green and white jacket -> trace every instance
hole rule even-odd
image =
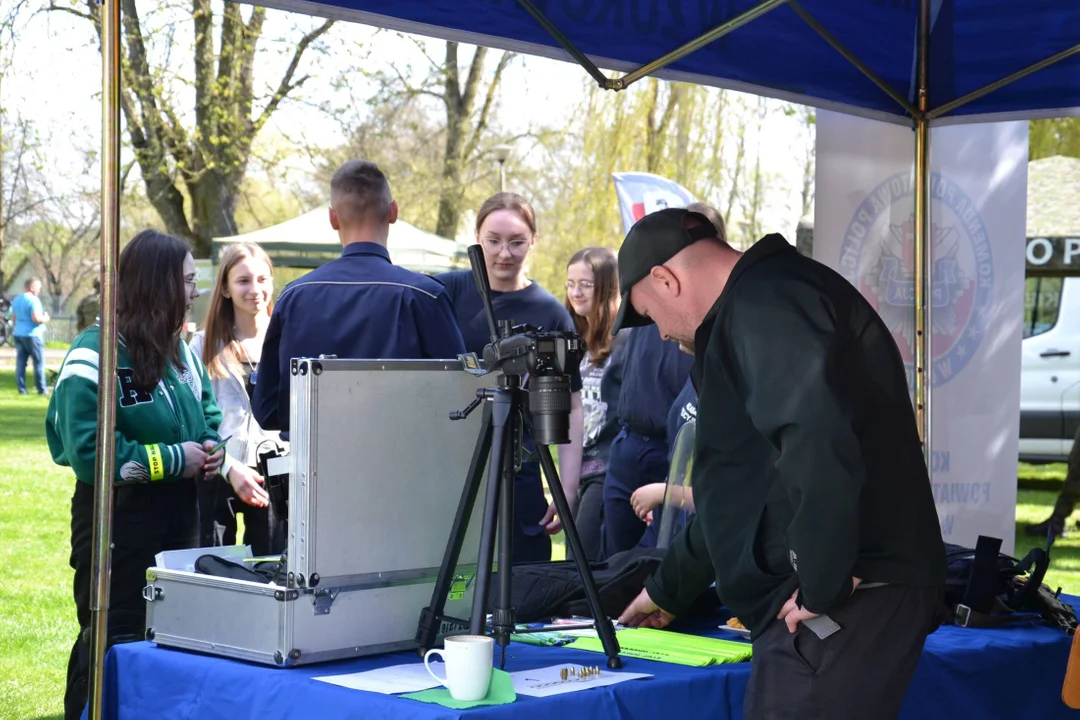
[[[116,450],[114,484],[181,480],[184,468],[183,442],[219,441],[218,428],[222,419],[210,381],[201,360],[179,339],[182,369],[169,365],[163,378],[151,393],[134,388],[131,358],[122,339],[118,344],[115,436]],[[79,481],[93,485],[95,475],[99,369],[99,326],[88,327],[77,336],[65,358],[51,396],[46,419],[46,435],[52,459],[59,465],[71,467]]]

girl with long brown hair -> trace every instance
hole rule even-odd
[[[496,319],[530,324],[548,331],[574,332],[574,326],[568,312],[556,298],[525,274],[525,266],[538,237],[535,212],[526,199],[517,193],[500,192],[486,200],[478,211],[476,222],[476,240],[483,250]],[[545,500],[538,460],[523,462],[516,477],[513,561],[548,561],[551,556],[551,536],[563,527],[554,507]],[[441,274],[437,277],[444,285],[453,301],[467,352],[481,353],[490,340],[486,318],[471,269]],[[583,433],[583,413],[581,401],[581,380],[578,368],[574,368],[571,378],[570,443],[558,445],[559,476],[572,513],[577,504]],[[531,453],[534,444],[526,432],[525,446]]]
[[[587,351],[580,365],[584,422],[580,492],[580,500],[575,518],[586,556],[591,560],[602,560],[603,486],[611,443],[619,431],[616,413],[622,377],[622,364],[626,333],[612,337],[611,332],[620,302],[617,256],[610,248],[590,247],[579,250],[571,258],[567,267],[565,306],[570,313],[576,330],[586,341]]]
[[[182,324],[198,292],[196,266],[185,241],[148,229],[131,240],[120,254],[117,274],[116,319],[118,334],[115,378],[99,378],[100,328],[95,324],[81,332],[74,340],[60,370],[46,416],[46,437],[54,463],[71,468],[77,480],[71,503],[71,565],[74,570],[74,595],[80,631],[69,658],[64,717],[78,718],[86,703],[90,655],[87,632],[91,621],[91,559],[97,455],[98,393],[100,383],[116,384],[115,439],[115,475],[105,480],[114,485],[111,584],[107,636],[108,644],[144,639],[146,603],[142,596],[147,568],[154,565],[157,552],[197,547],[196,483],[217,475],[225,460],[222,450],[211,452],[219,441],[220,414],[205,367],[180,336]]]
[[[205,362],[223,417],[220,433],[227,438],[226,453],[231,462],[227,475],[199,485],[200,546],[235,545],[237,529],[236,513],[244,513],[244,543],[249,545],[256,556],[283,552],[285,543],[284,518],[274,518],[263,479],[256,470],[259,447],[280,442],[280,434],[263,430],[252,415],[251,400],[264,338],[273,308],[273,269],[270,259],[259,245],[243,243],[230,246],[222,253],[205,325],[192,339],[191,346]]]

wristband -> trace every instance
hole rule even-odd
[[[144,446],[147,452],[150,477],[151,481],[158,481],[164,479],[165,475],[164,466],[160,450],[157,444],[153,444]]]

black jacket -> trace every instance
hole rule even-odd
[[[838,273],[800,254],[780,235],[768,235],[748,250],[735,266],[722,293],[695,335],[696,353],[692,375],[699,394],[697,442],[692,484],[697,515],[674,542],[659,571],[645,584],[657,605],[678,615],[715,579],[720,598],[757,637],[797,588],[800,604],[815,613],[828,613],[844,603],[852,592],[852,575],[865,581],[944,587],[944,546],[912,407],[904,365],[891,333],[861,294]]]

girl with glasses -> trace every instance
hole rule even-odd
[[[581,249],[571,257],[567,267],[565,306],[570,313],[576,332],[586,340],[587,352],[580,365],[584,422],[582,463],[578,510],[575,517],[587,559],[602,560],[603,486],[611,443],[619,431],[616,413],[622,378],[623,354],[627,332],[613,337],[611,331],[620,302],[617,259],[614,251],[599,246]]]

